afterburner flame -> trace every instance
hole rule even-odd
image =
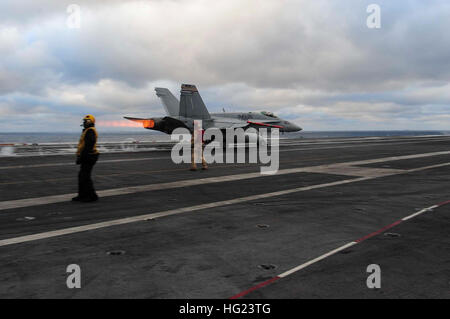
[[[155,124],[154,120],[144,120],[142,123],[143,127],[146,128],[153,128]]]
[[[142,127],[142,123],[133,122],[131,121],[124,120],[122,121],[98,121],[97,126],[104,127]]]

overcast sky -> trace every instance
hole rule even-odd
[[[140,130],[126,125],[122,115],[147,117],[164,115],[164,110],[154,92],[154,86],[167,87],[178,97],[181,82],[196,84],[210,111],[271,111],[298,124],[306,130],[450,130],[450,2],[446,0],[409,1],[405,0],[368,1],[360,0],[155,0],[151,1],[81,0],[7,0],[0,3],[0,132],[16,131],[78,131],[82,116],[89,113],[96,115],[101,129]],[[381,28],[367,27],[367,6],[374,3],[381,7]],[[75,20],[67,10],[70,4],[77,4],[81,10],[80,28],[70,28]]]

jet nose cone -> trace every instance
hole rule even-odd
[[[301,131],[303,129],[297,125],[293,123],[291,123],[290,128],[292,132],[294,132]]]

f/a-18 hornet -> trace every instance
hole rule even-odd
[[[147,129],[155,130],[170,134],[177,128],[186,128],[192,133],[194,129],[194,120],[202,120],[202,126],[205,130],[211,128],[220,129],[224,134],[226,129],[241,128],[246,129],[252,127],[256,129],[263,128],[269,129],[276,128],[281,132],[292,132],[301,131],[300,127],[292,123],[282,119],[270,112],[257,112],[209,113],[195,85],[182,84],[181,88],[180,101],[166,88],[155,88],[156,94],[162,100],[167,116],[160,118],[145,118],[123,117],[126,119],[137,122],[142,123],[143,127]]]

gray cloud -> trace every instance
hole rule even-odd
[[[366,8],[370,1],[285,0],[281,1],[232,0],[211,2],[206,0],[154,1],[84,1],[75,1],[82,8],[82,24],[80,29],[68,29],[66,25],[68,1],[19,1],[0,4],[0,94],[0,113],[18,117],[26,109],[37,114],[45,114],[45,110],[62,115],[75,122],[85,110],[92,110],[108,119],[119,118],[123,114],[160,114],[162,109],[153,91],[153,86],[170,86],[176,93],[180,82],[197,83],[212,110],[218,110],[222,107],[237,110],[269,109],[296,119],[301,126],[311,129],[336,128],[336,123],[344,123],[352,128],[382,128],[400,125],[399,130],[422,123],[425,130],[437,124],[448,126],[445,117],[437,118],[446,112],[450,103],[449,89],[450,67],[450,40],[445,34],[450,28],[450,5],[445,1],[378,1],[382,9],[382,29],[373,30],[366,27]],[[37,110],[36,103],[44,107]]]

